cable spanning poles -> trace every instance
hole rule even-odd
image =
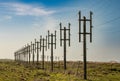
[[[49,50],[51,44],[51,71],[53,71],[53,44],[55,49],[56,49],[56,30],[54,36],[52,32],[51,35],[48,29],[48,48]],[[50,41],[50,39],[51,39],[51,40]]]
[[[68,41],[68,44],[70,46],[70,26],[72,24],[68,23],[68,29],[65,27],[62,29],[62,23],[60,23],[60,46],[62,46],[62,42],[64,42],[64,70],[66,70],[68,68],[66,67],[66,43]],[[67,33],[69,34],[67,35]],[[68,37],[67,37],[68,36]]]
[[[41,44],[40,42],[41,46],[42,52],[42,69],[44,69],[44,60],[45,62],[44,57],[44,55],[45,47],[47,52],[47,35],[46,38],[42,38],[42,36],[40,36],[41,40]]]
[[[83,54],[84,68],[84,79],[87,79],[87,60],[86,56],[87,58],[86,54],[87,54],[86,48],[86,44],[87,40],[86,42],[86,36],[89,35],[90,35],[90,44],[92,41],[92,26],[93,28],[92,23],[92,16],[93,14],[90,10],[90,19],[86,19],[85,15],[82,20],[81,16],[81,12],[79,11],[78,15],[79,13],[79,42],[81,42],[81,35],[83,35]],[[90,26],[90,31],[88,32],[86,31],[87,29],[86,30],[87,22],[89,22]],[[81,29],[81,25],[83,22],[83,32]]]

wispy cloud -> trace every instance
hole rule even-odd
[[[14,14],[18,15],[22,15],[25,16],[23,15],[37,16],[49,15],[55,13],[55,11],[51,10],[46,10],[46,9],[42,7],[38,7],[30,5],[18,3],[0,3],[0,6],[4,6],[2,7],[6,8],[12,12],[14,12]]]
[[[9,20],[12,20],[12,16],[10,15],[2,15],[1,17],[0,15],[1,19],[0,17],[0,22],[5,22]]]
[[[9,20],[12,19],[12,16],[6,15],[4,17],[5,20]]]
[[[42,19],[40,19],[40,18],[33,23],[33,31],[34,29],[36,33],[37,31],[39,34],[40,30],[44,30],[40,32],[42,33],[48,30],[50,30],[51,32],[55,32],[53,31],[57,29],[56,28],[58,25],[57,21],[54,17],[50,16],[47,16]]]

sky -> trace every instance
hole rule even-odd
[[[89,18],[90,11],[94,12],[93,13],[93,41],[91,44],[89,41],[89,36],[87,36],[87,60],[90,61],[101,61],[105,62],[114,61],[120,62],[120,29],[119,25],[120,19],[120,4],[119,6],[120,0],[0,0],[0,58],[3,59],[14,59],[14,52],[19,49],[26,45],[28,43],[29,45],[31,41],[34,42],[35,37],[38,41],[40,37],[41,34],[44,38],[47,34],[48,29],[51,33],[55,31],[56,29],[57,33],[57,49],[54,50],[54,56],[59,56],[61,60],[62,58],[63,60],[63,47],[60,47],[59,36],[59,23],[61,22],[63,26],[68,27],[68,24],[70,21],[71,25],[71,47],[67,46],[67,60],[83,60],[83,42],[79,43],[78,38],[78,12],[81,11],[82,17],[85,16],[87,17],[85,18]],[[45,56],[46,55],[50,56],[50,48],[49,50],[45,52]],[[89,25],[86,26],[89,28]]]

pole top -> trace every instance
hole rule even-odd
[[[60,21],[60,26],[62,24]]]
[[[90,14],[93,15],[93,13],[94,12],[90,11]]]
[[[77,13],[80,14],[82,12],[80,11]]]

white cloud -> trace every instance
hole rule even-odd
[[[1,21],[4,22],[7,20],[11,20],[12,18],[12,16],[10,15],[3,15],[2,17],[1,15],[0,21],[1,23]]]
[[[58,24],[56,19],[54,17],[50,16],[45,16],[47,17],[40,18],[36,20],[33,24],[33,29],[37,34],[41,34],[45,33],[45,35],[47,31],[50,30],[50,32],[54,32],[55,31]],[[42,30],[41,32],[39,31]]]
[[[39,27],[39,24],[37,23],[33,23],[33,26],[38,27]]]
[[[45,24],[45,28],[46,30],[50,30],[52,32],[55,30],[58,23],[57,24],[57,20],[56,20],[52,17],[49,17],[45,18],[47,22],[45,23],[43,24]],[[47,24],[46,25],[46,23],[47,23]]]
[[[4,17],[5,20],[9,20],[12,19],[12,16],[7,15],[5,16]]]
[[[45,8],[41,7],[36,7],[31,5],[16,3],[0,3],[0,6],[4,6],[3,7],[8,9],[9,10],[13,12],[17,15],[24,15],[37,16],[49,15],[54,13],[56,11],[50,10],[46,10]]]

